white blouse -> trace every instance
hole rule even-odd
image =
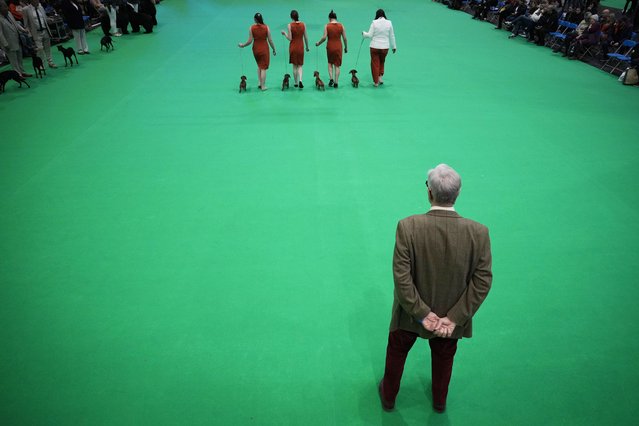
[[[382,17],[372,21],[369,31],[362,33],[364,37],[372,39],[370,45],[371,48],[382,49],[390,49],[388,48],[396,49],[396,45],[392,22]]]

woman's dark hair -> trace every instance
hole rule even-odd
[[[299,22],[299,15],[297,10],[292,10],[290,14],[291,19],[292,19],[297,22],[298,20]]]
[[[261,14],[260,13],[256,13],[254,17],[255,22],[259,24],[264,24],[263,18]]]
[[[375,19],[380,19],[378,18],[382,17],[386,19],[386,17],[385,13],[383,9],[378,9],[376,12]]]
[[[331,10],[328,16],[329,19],[337,19],[337,17],[336,13],[332,10]]]

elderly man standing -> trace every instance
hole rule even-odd
[[[35,43],[38,55],[43,61],[48,63],[50,68],[57,68],[52,57],[51,50],[50,29],[47,20],[47,16],[45,11],[39,0],[30,0],[30,3],[28,7],[23,8],[22,14],[23,13],[25,25],[30,33]]]
[[[32,77],[32,74],[26,73],[23,67],[23,59],[22,50],[20,44],[19,32],[28,33],[14,18],[9,12],[9,8],[4,0],[0,0],[0,47],[5,53],[13,69],[23,77]]]
[[[411,216],[398,222],[393,260],[393,271],[395,288],[384,376],[379,385],[379,392],[383,409],[391,411],[394,407],[407,355],[418,337],[428,339],[431,352],[433,409],[440,413],[445,411],[446,401],[458,339],[472,337],[472,318],[489,292],[492,282],[490,242],[488,228],[478,223],[461,217],[453,207],[461,188],[461,178],[457,172],[445,164],[441,164],[428,172],[427,189],[431,209],[425,214]]]

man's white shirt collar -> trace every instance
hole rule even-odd
[[[433,206],[432,205],[429,211],[438,210],[451,211],[455,211],[455,208],[453,207],[434,206]]]

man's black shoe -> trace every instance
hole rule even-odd
[[[378,391],[382,407],[385,411],[391,411],[395,408],[394,407],[395,404],[390,402],[386,401],[383,395],[382,386],[382,382],[380,382],[378,387]]]
[[[444,413],[445,411],[446,406],[444,405],[440,405],[434,404],[433,407],[434,411],[438,413]]]

